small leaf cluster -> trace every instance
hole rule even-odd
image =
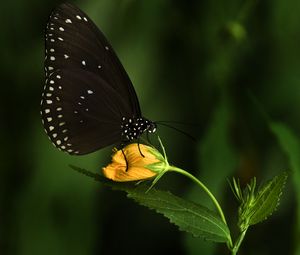
[[[242,191],[239,180],[234,179],[231,186],[234,194],[240,204],[238,211],[238,225],[241,231],[242,232],[246,230],[249,226],[254,225],[262,221],[267,219],[276,209],[279,203],[279,200],[286,182],[288,175],[286,171],[281,174],[276,176],[265,184],[260,188],[256,190],[257,185],[255,176],[246,186]]]

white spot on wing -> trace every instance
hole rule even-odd
[[[73,22],[69,19],[66,19],[65,22],[67,23],[71,23]]]
[[[89,94],[93,94],[94,92],[91,90],[87,90],[88,95]]]

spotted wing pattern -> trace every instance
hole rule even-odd
[[[129,78],[109,43],[93,22],[78,8],[70,4],[62,4],[52,12],[46,28],[45,49],[45,68],[46,80],[41,103],[42,108],[41,112],[44,128],[49,137],[56,147],[71,154],[85,154],[121,141],[122,132],[121,125],[123,117],[130,118],[137,118],[142,116],[135,91]]]

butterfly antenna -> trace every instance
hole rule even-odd
[[[194,123],[189,123],[177,121],[169,121],[161,120],[159,121],[155,121],[155,123],[160,124],[168,123],[175,124],[183,125],[188,126],[192,126],[196,127],[201,125]]]
[[[175,127],[160,121],[161,122],[154,122],[160,125],[162,125],[175,130],[178,132],[179,132],[185,135],[194,141],[196,141],[196,138],[184,131]]]

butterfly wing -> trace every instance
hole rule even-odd
[[[137,117],[141,116],[140,106],[133,86],[127,74],[110,44],[102,33],[93,22],[85,13],[75,6],[66,2],[54,9],[50,17],[46,28],[45,39],[46,56],[45,65],[46,76],[48,76],[57,69],[70,68],[82,68],[98,74],[109,84],[117,90],[130,105],[131,109],[130,113]]]
[[[121,127],[122,117],[137,117],[141,116],[138,100],[132,84],[127,74],[107,40],[88,16],[76,7],[70,4],[62,4],[52,12],[46,29],[45,48],[45,65],[46,81],[42,101],[42,117],[45,129],[49,137],[57,147],[71,154],[85,154],[121,141]]]
[[[84,154],[89,153],[121,140],[121,132],[120,125],[122,116],[121,111],[128,106],[116,90],[109,85],[109,84],[96,74],[80,69],[64,69],[53,72],[48,78],[46,83],[42,101],[42,117],[44,124],[45,130],[49,137],[56,147],[71,154]]]

